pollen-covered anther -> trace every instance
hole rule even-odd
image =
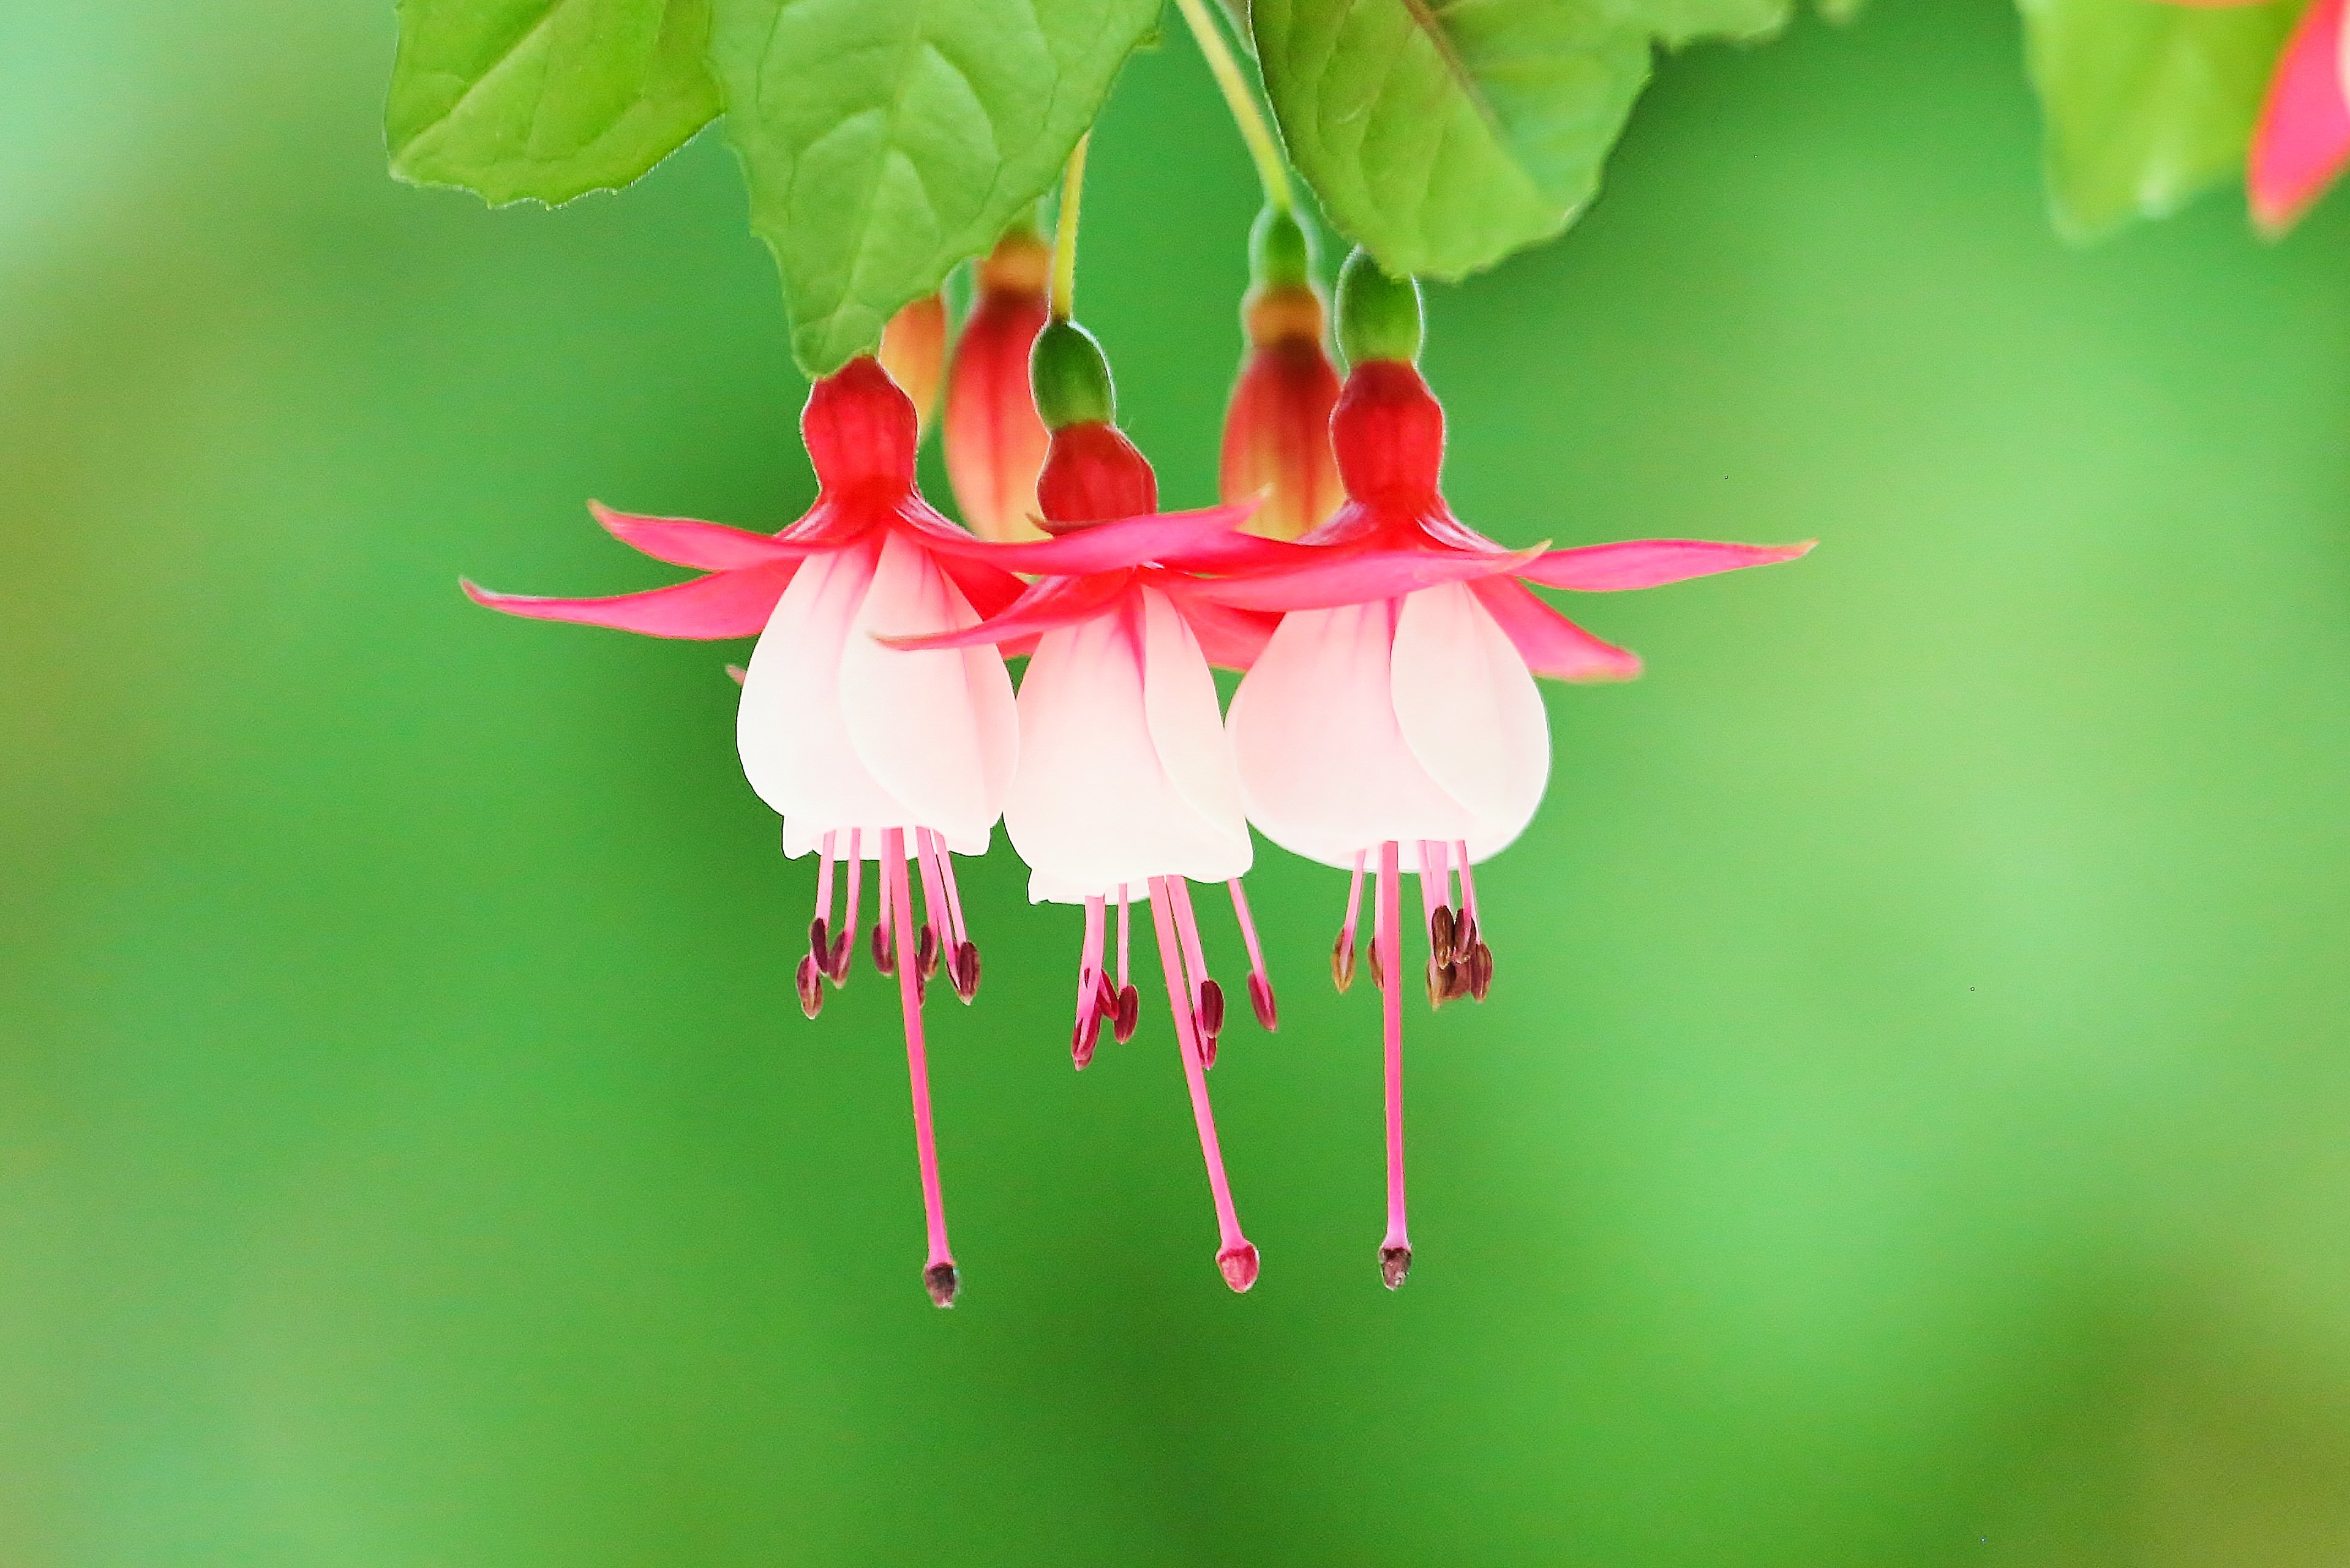
[[[1430,1009],[1439,1007],[1447,998],[1451,971],[1449,964],[1440,964],[1432,958],[1424,968],[1424,983]]]
[[[972,1001],[979,988],[981,976],[981,962],[979,950],[973,942],[966,940],[956,948],[950,968],[951,980],[959,999],[967,1004]]]
[[[1249,981],[1249,992],[1252,1006],[1260,1026],[1268,1032],[1275,1031],[1279,1024],[1276,1001],[1271,983],[1264,975],[1252,973]]]
[[[1384,992],[1386,989],[1386,981],[1378,947],[1375,942],[1367,954],[1367,968],[1370,980],[1375,988]]]
[[[1342,930],[1335,940],[1331,956],[1331,972],[1335,989],[1342,994],[1351,987],[1357,969],[1357,951],[1351,930]]]
[[[1407,1244],[1389,1244],[1381,1246],[1379,1253],[1380,1268],[1384,1285],[1391,1291],[1399,1289],[1405,1282],[1412,1264],[1412,1250]]]
[[[1228,1286],[1236,1293],[1249,1291],[1259,1277],[1260,1266],[1259,1252],[1253,1244],[1243,1241],[1219,1251],[1216,1259],[1217,1266]]]
[[[826,977],[812,953],[802,957],[795,970],[795,980],[796,993],[805,1016],[812,1020],[820,1012],[824,998],[823,983]]]
[[[1139,1028],[1139,992],[1134,985],[1128,984],[1118,992],[1113,1023],[1113,1039],[1122,1044],[1131,1040]]]
[[[1430,918],[1430,950],[1434,963],[1440,968],[1450,967],[1454,957],[1456,930],[1454,914],[1449,906],[1439,904]]]
[[[936,1306],[942,1309],[953,1307],[959,1292],[959,1273],[955,1265],[950,1262],[932,1264],[926,1268],[923,1278],[925,1289]]]

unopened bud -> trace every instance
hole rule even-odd
[[[1035,340],[1048,318],[1049,248],[1025,221],[1008,233],[976,268],[977,296],[955,345],[948,387],[942,445],[950,479],[963,520],[983,538],[1004,543],[1043,536],[1030,519],[1037,512],[1036,483],[1047,450],[1047,433],[1035,408],[1030,386],[1030,357]]]
[[[1322,524],[1344,499],[1330,436],[1330,419],[1340,392],[1339,378],[1324,347],[1325,309],[1312,281],[1310,253],[1295,221],[1267,207],[1252,238],[1253,284],[1242,308],[1247,346],[1228,406],[1221,452],[1220,494],[1225,504],[1261,501],[1246,527],[1253,533],[1293,540]]]
[[[884,327],[879,356],[883,368],[912,402],[918,419],[918,438],[928,430],[933,419],[944,377],[948,348],[948,317],[944,297],[935,291],[901,307]]]
[[[1416,282],[1408,275],[1399,279],[1384,271],[1368,253],[1357,247],[1350,255],[1340,272],[1337,306],[1339,343],[1351,368],[1370,360],[1416,361],[1420,349],[1423,327],[1421,304]]]

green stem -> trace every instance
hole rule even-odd
[[[1233,119],[1254,161],[1267,201],[1284,214],[1293,211],[1293,195],[1284,158],[1277,141],[1235,56],[1214,20],[1207,13],[1207,0],[1176,0],[1227,102]]]
[[[1076,242],[1084,171],[1090,132],[1078,139],[1066,167],[1055,233],[1050,290],[1050,310],[1053,319],[1066,321],[1073,317]]]

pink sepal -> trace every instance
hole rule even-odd
[[[800,563],[788,561],[747,570],[722,572],[654,590],[609,597],[562,598],[494,593],[468,581],[460,581],[464,592],[477,604],[517,617],[593,625],[667,638],[706,639],[754,636],[762,631]]]
[[[1543,555],[1546,545],[1521,552],[1474,553],[1448,550],[1301,548],[1317,560],[1281,572],[1221,579],[1199,585],[1200,595],[1234,609],[1284,612],[1332,607],[1396,597],[1417,589],[1522,572]]]
[[[1489,578],[1472,583],[1471,588],[1535,676],[1577,681],[1623,680],[1639,675],[1642,664],[1636,654],[1601,640],[1566,618],[1514,579]]]
[[[1173,579],[1158,584],[1192,631],[1205,658],[1213,665],[1243,672],[1252,668],[1268,643],[1280,618],[1273,614],[1226,607],[1191,591],[1197,584]]]
[[[592,500],[588,505],[595,519],[618,539],[654,559],[704,571],[727,571],[802,559],[815,545],[693,519],[641,516],[615,512]]]
[[[941,554],[982,559],[1003,570],[1068,576],[1123,569],[1155,563],[1208,567],[1262,559],[1244,546],[1264,542],[1236,532],[1255,510],[1253,503],[1178,513],[1150,514],[1105,522],[1069,525],[1045,523],[1051,538],[999,545],[966,535],[949,540],[925,540]]]
[[[2291,227],[2350,162],[2350,105],[2345,105],[2342,46],[2346,0],[2318,0],[2303,14],[2280,56],[2251,145],[2247,165],[2248,195],[2252,216],[2260,227],[2272,235]]]
[[[956,649],[1027,639],[1096,617],[1113,606],[1134,584],[1135,573],[1120,570],[1078,577],[1049,577],[1030,586],[1010,607],[971,627],[929,636],[879,639],[889,647],[910,650]]]
[[[1615,591],[1645,588],[1737,569],[1794,559],[1810,552],[1816,540],[1786,546],[1766,546],[1687,540],[1642,540],[1551,550],[1516,575],[1524,580],[1555,588],[1591,592]]]

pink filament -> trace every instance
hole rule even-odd
[[[1349,893],[1343,929],[1346,947],[1351,951],[1354,948],[1365,872],[1365,855],[1358,851],[1351,877]]]
[[[1120,884],[1118,890],[1118,988],[1122,992],[1129,984],[1130,923],[1127,885]]]
[[[1190,979],[1189,994],[1191,1007],[1198,1008],[1202,987],[1209,978],[1192,906],[1189,895],[1189,884],[1187,878],[1173,877],[1153,880],[1168,886],[1175,901],[1175,911],[1185,964]]]
[[[1087,899],[1084,935],[1076,996],[1076,1027],[1083,1032],[1088,1021],[1097,1013],[1100,995],[1100,973],[1105,931],[1105,900],[1099,897]]]
[[[1383,989],[1385,1040],[1385,1095],[1388,1154],[1388,1228],[1383,1248],[1409,1247],[1406,1214],[1402,1099],[1402,988],[1399,982],[1400,952],[1399,935],[1400,904],[1399,845],[1392,840],[1381,846],[1377,893],[1378,926],[1375,937],[1387,982]]]
[[[1222,1250],[1249,1245],[1236,1218],[1217,1137],[1191,1008],[1180,971],[1168,878],[1152,878],[1149,883],[1154,927],[1191,1104],[1217,1215]]]
[[[1253,975],[1262,981],[1265,981],[1265,970],[1258,937],[1241,879],[1234,877],[1228,884],[1237,922],[1242,932]]]
[[[845,862],[846,882],[846,901],[843,924],[840,929],[847,934],[849,949],[852,953],[859,935],[858,929],[859,894],[862,872],[861,829],[851,829],[849,835],[847,855]],[[845,983],[847,970],[845,965],[842,977]]]
[[[942,962],[951,956],[951,936],[936,863],[936,850],[929,830],[917,829],[918,861],[923,895],[923,922],[936,930]]]
[[[905,878],[901,876],[892,876],[890,868],[891,844],[902,845],[902,832],[899,830],[883,830],[882,857],[877,863],[877,927],[887,929],[892,927],[894,907],[899,895],[892,890],[905,887]],[[902,854],[902,846],[896,852]]]
[[[930,1251],[925,1269],[951,1264],[934,1142],[913,933],[910,923],[910,898],[902,829],[886,829],[881,859],[884,906],[892,912],[899,961],[897,964]]]
[[[1473,920],[1477,916],[1477,898],[1466,841],[1454,841],[1455,858],[1458,864],[1463,909]]]
[[[821,841],[821,854],[816,898],[817,917],[827,922],[828,942],[833,902],[835,833],[827,831]],[[826,961],[827,955],[819,952],[816,956],[820,963]]]
[[[951,863],[951,855],[941,836],[932,834],[934,852],[946,898],[948,915],[952,924],[955,941],[958,947],[969,940],[960,902],[959,890]]]

